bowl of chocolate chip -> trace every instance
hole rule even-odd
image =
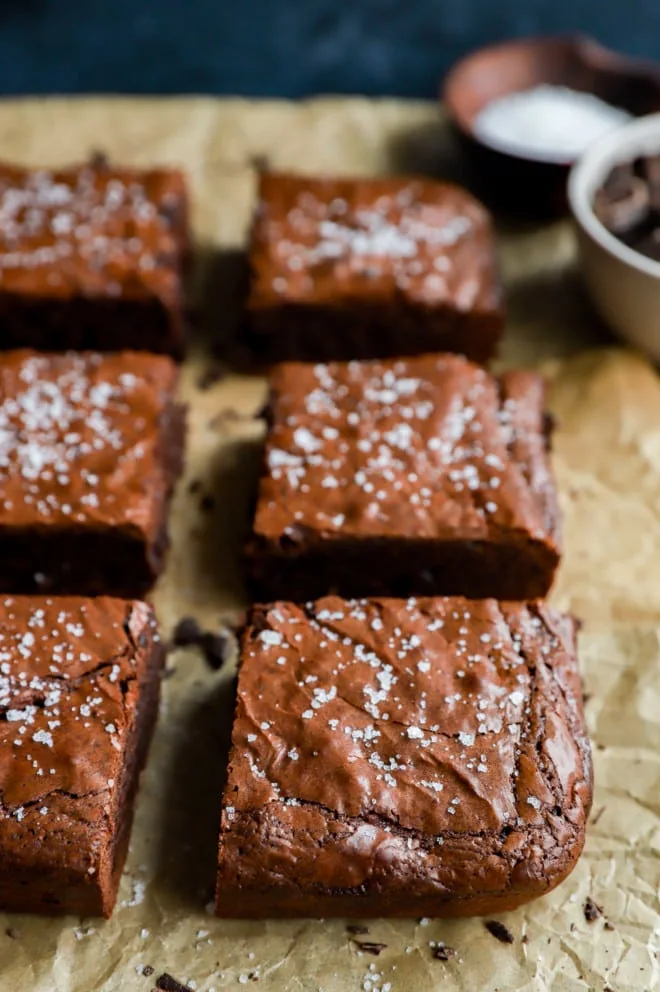
[[[660,114],[654,114],[634,121],[610,133],[592,145],[572,170],[569,180],[569,201],[577,229],[580,260],[587,288],[596,309],[615,332],[660,363]]]

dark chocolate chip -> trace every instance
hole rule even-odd
[[[602,908],[596,904],[594,900],[589,896],[585,901],[583,909],[585,920],[590,923],[593,922],[602,916],[603,912]]]
[[[346,931],[350,934],[355,935],[365,935],[369,933],[369,928],[363,925],[348,924],[346,927]]]
[[[190,988],[177,980],[167,973],[163,973],[156,981],[156,989],[161,990],[161,992],[193,992]]]
[[[142,970],[142,975],[146,977],[149,977],[154,974],[154,968],[150,965],[145,965]]]
[[[447,961],[456,956],[457,952],[455,949],[440,942],[432,949],[432,957],[437,960],[443,961]]]
[[[528,944],[529,942],[529,938],[526,933],[521,938],[521,942],[524,944]]]
[[[484,925],[489,933],[502,943],[513,944],[515,939],[511,932],[501,921],[495,920],[485,920]]]
[[[362,941],[355,939],[351,940],[358,949],[366,953],[376,956],[380,955],[381,952],[386,949],[388,945],[384,943],[369,941]]]
[[[183,647],[198,644],[201,636],[202,632],[197,620],[191,616],[183,616],[177,623],[172,636],[174,646],[179,647]]]

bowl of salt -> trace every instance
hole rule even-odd
[[[466,163],[472,166],[472,183],[486,199],[501,207],[531,216],[564,214],[568,209],[566,190],[569,169],[594,141],[637,117],[660,110],[660,66],[618,54],[583,36],[522,39],[481,49],[457,63],[445,80],[442,96],[446,109],[467,150]]]

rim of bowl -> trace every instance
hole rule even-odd
[[[581,228],[595,241],[612,255],[637,270],[660,279],[660,261],[655,261],[629,247],[607,230],[596,216],[592,204],[594,195],[614,165],[635,159],[640,154],[660,154],[660,113],[654,113],[622,125],[598,139],[583,154],[572,167],[568,180],[568,199],[573,216]]]

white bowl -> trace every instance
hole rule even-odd
[[[622,337],[660,363],[660,263],[633,250],[607,231],[594,214],[592,206],[594,196],[614,165],[631,160],[641,154],[660,154],[660,113],[640,118],[609,133],[591,146],[570,171],[568,189],[569,203],[576,223],[581,264],[589,293],[596,308],[608,324]]]

